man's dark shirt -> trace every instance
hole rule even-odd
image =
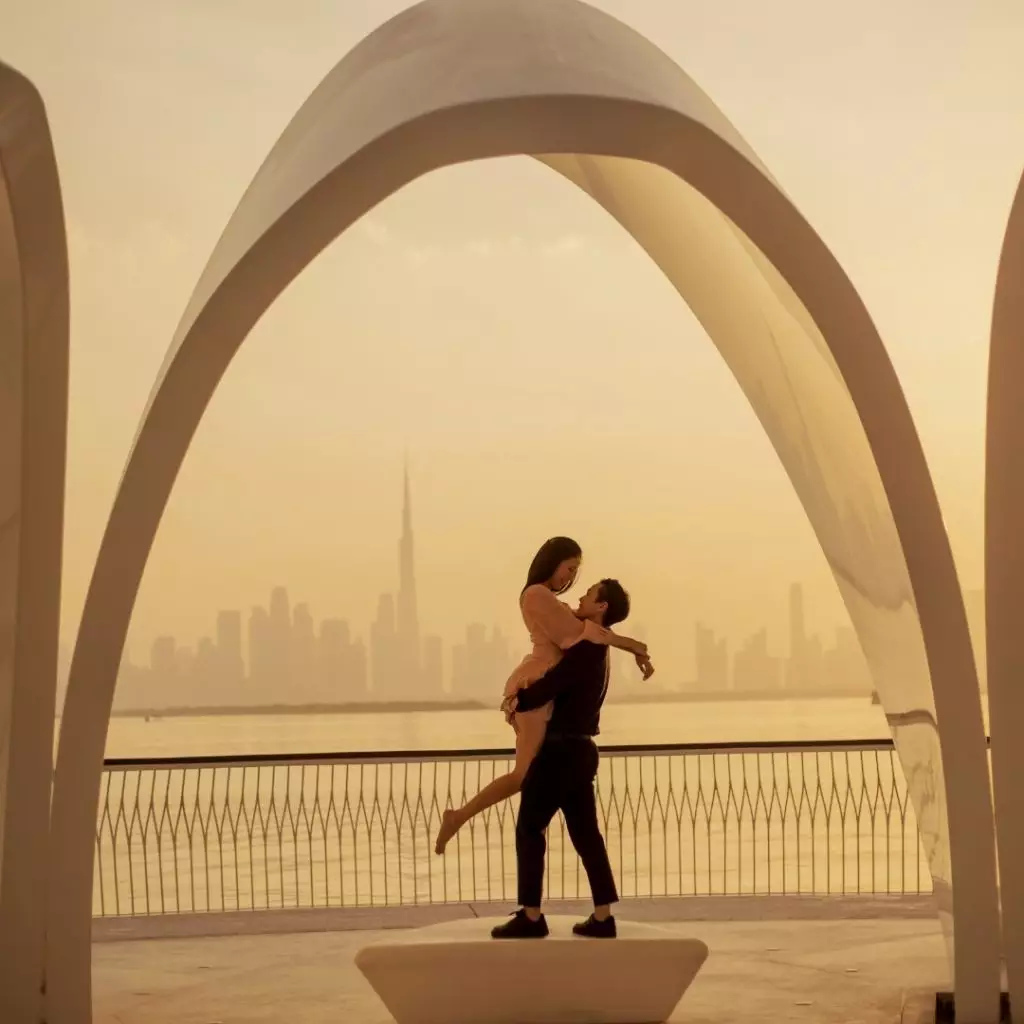
[[[526,711],[536,709],[553,700],[554,708],[547,730],[547,735],[594,736],[599,734],[600,711],[607,692],[608,680],[608,646],[581,640],[567,650],[560,661],[535,683],[518,691],[517,710]]]

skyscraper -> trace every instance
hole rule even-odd
[[[355,693],[360,696],[366,695],[369,687],[368,674],[368,661],[366,647],[362,638],[358,638],[352,645],[351,652],[351,678]]]
[[[160,636],[152,643],[150,662],[151,671],[162,683],[173,678],[176,671],[176,652],[177,646],[174,636]]]
[[[790,588],[789,603],[790,646],[785,683],[789,688],[802,689],[808,687],[808,650],[804,609],[803,589],[800,583],[793,583]]]
[[[443,693],[443,645],[441,637],[434,635],[429,635],[423,639],[423,661],[422,665],[423,699],[437,700]]]
[[[326,619],[321,623],[318,647],[318,662],[320,686],[320,699],[326,702],[341,702],[351,697],[346,686],[351,682],[347,677],[349,654],[351,646],[349,626],[347,622],[337,619]]]
[[[396,613],[396,643],[395,660],[396,682],[400,697],[415,698],[420,689],[421,659],[421,646],[418,616],[418,604],[416,583],[410,485],[407,463],[404,469],[403,486],[402,528],[398,546],[399,560],[399,584]]]
[[[248,653],[249,677],[248,702],[256,704],[262,703],[269,698],[272,686],[273,661],[271,650],[270,621],[266,609],[261,606],[253,606],[249,620]]]
[[[391,594],[382,594],[379,599],[376,617],[370,628],[370,651],[372,666],[373,696],[375,700],[392,700],[397,699],[396,689],[398,684],[396,658],[397,640],[394,601]]]
[[[190,705],[201,706],[215,705],[223,701],[223,680],[219,673],[217,649],[211,637],[204,637],[199,640],[193,665],[193,677],[190,681],[191,696]]]
[[[193,703],[189,687],[193,678],[196,656],[192,647],[182,646],[175,649],[175,674],[183,683],[177,696],[181,706],[187,706]]]
[[[316,699],[316,645],[315,624],[307,604],[301,603],[294,606],[290,652],[289,691],[297,701],[312,701]]]
[[[419,628],[410,485],[407,464],[404,473],[401,535],[398,543],[399,581],[397,600],[389,594],[381,595],[376,619],[371,629],[370,641],[374,697],[378,700],[422,700],[422,647]]]
[[[219,669],[228,690],[241,698],[242,692],[242,683],[245,672],[242,650],[242,629],[241,612],[232,610],[223,610],[218,613],[216,628],[216,644]]]
[[[703,692],[726,691],[729,687],[729,671],[728,652],[725,639],[716,638],[714,631],[697,622],[695,629],[696,677],[697,690]]]
[[[289,601],[286,588],[278,586],[273,589],[270,602],[268,646],[270,678],[267,680],[274,691],[274,699],[278,701],[287,690],[290,678],[292,625]]]
[[[768,653],[767,636],[767,629],[763,627],[745,641],[737,651],[734,660],[734,689],[741,691],[769,690],[778,688],[781,683],[779,660]]]
[[[455,698],[481,701],[492,706],[500,700],[503,686],[513,666],[508,641],[499,628],[494,627],[489,639],[484,624],[474,623],[467,626],[465,643],[454,647],[452,651],[452,694]]]

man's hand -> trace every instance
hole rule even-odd
[[[638,666],[641,670],[644,681],[648,680],[654,673],[655,669],[648,655],[645,653],[636,655],[636,661]]]
[[[630,648],[630,652],[634,655],[638,662],[642,659],[646,659],[648,656],[648,647],[645,642],[637,640],[632,640]]]
[[[506,722],[511,724],[518,704],[518,692],[503,699],[500,708],[504,715]]]

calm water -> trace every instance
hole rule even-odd
[[[157,913],[292,906],[350,906],[515,898],[514,801],[492,809],[464,831],[445,858],[433,857],[432,843],[443,807],[459,802],[509,765],[507,759],[389,762],[386,751],[509,747],[513,736],[497,711],[445,711],[421,713],[113,719],[107,756],[133,758],[269,753],[382,752],[376,763],[113,770],[107,773],[98,826],[94,908],[96,914]],[[899,765],[887,750],[822,753],[691,753],[604,757],[598,782],[602,822],[623,896],[755,892],[904,892],[930,887]],[[605,744],[768,742],[875,739],[888,736],[882,711],[867,700],[610,705],[603,716]],[[561,825],[550,832],[548,896],[584,896],[587,885]]]
[[[189,717],[153,719],[113,718],[108,735],[107,757],[135,758],[225,754],[345,752],[487,748],[512,746],[512,732],[495,709],[403,713]],[[714,702],[606,706],[601,743],[612,744],[779,742],[806,740],[845,740],[886,738],[889,734],[882,710],[867,699]]]

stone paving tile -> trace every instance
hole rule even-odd
[[[908,989],[934,989],[948,986],[944,944],[935,920],[713,921],[667,924],[670,929],[702,938],[711,948],[711,957],[672,1019],[683,1024],[730,1024],[742,1020],[778,1024],[891,1024],[899,1020],[903,992]],[[94,1024],[370,1024],[388,1024],[392,1020],[352,962],[355,951],[383,935],[375,930],[295,934],[105,942],[94,946]]]

